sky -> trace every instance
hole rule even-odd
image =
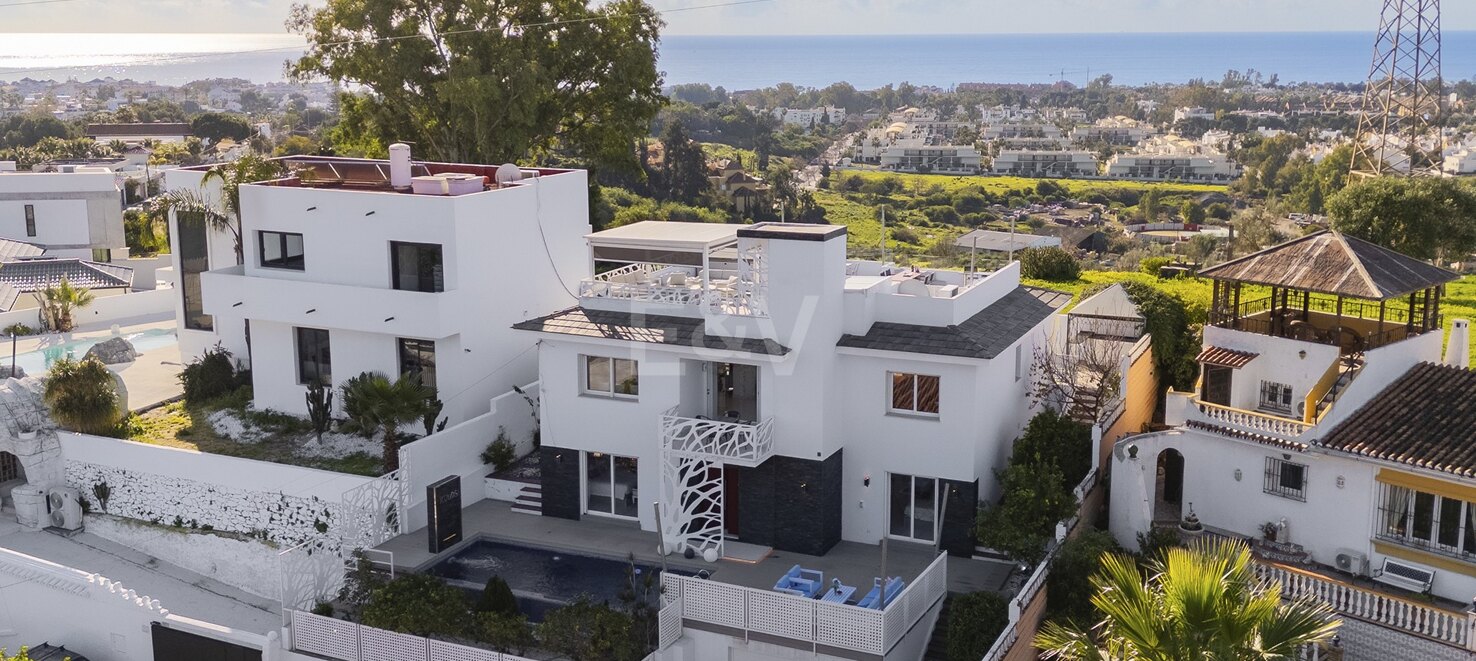
[[[768,0],[735,6],[700,8],[734,0],[648,0],[655,8],[683,10],[667,13],[667,35],[886,34],[1291,31],[1371,31],[1376,27],[1382,0]],[[0,32],[217,32],[280,33],[293,0],[0,0]],[[1447,2],[1442,24],[1445,30],[1476,30],[1476,2]]]

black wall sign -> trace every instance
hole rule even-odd
[[[428,486],[427,494],[429,549],[430,553],[438,553],[462,540],[461,489],[459,476],[450,476]]]
[[[261,661],[263,657],[262,651],[223,641],[169,628],[155,621],[152,625],[152,638],[155,661],[200,661],[208,659],[212,661]]]

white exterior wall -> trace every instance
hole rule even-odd
[[[244,320],[237,315],[228,315],[214,319],[214,330],[209,331],[186,328],[185,323],[182,281],[183,270],[179,249],[180,244],[177,218],[172,213],[169,222],[170,242],[174,248],[170,256],[172,267],[168,275],[173,291],[175,316],[182,360],[187,363],[218,343],[233,353],[238,360],[246,361],[248,357]],[[213,204],[220,196],[219,181],[213,181],[202,189],[201,184],[205,171],[201,169],[172,169],[165,172],[163,189],[167,191],[180,190],[194,190]],[[207,247],[210,264],[213,269],[236,265],[233,237],[226,231],[207,232]]]
[[[80,173],[6,173],[0,176],[0,237],[51,247],[53,256],[80,256],[91,259],[91,248],[121,249],[126,247],[123,234],[122,193],[115,176],[110,172],[84,172]],[[36,236],[27,236],[24,209],[28,204],[34,208]]]

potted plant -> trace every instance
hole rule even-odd
[[[1265,540],[1273,543],[1277,541],[1279,527],[1277,523],[1272,521],[1268,521],[1260,525],[1260,530],[1262,533]]]
[[[33,416],[29,415],[20,415],[15,419],[18,438],[22,440],[30,441],[36,438],[39,427],[39,425]]]
[[[1194,512],[1191,503],[1189,512],[1179,524],[1180,530],[1191,535],[1198,535],[1203,533],[1204,529],[1200,521]]]

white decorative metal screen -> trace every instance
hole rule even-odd
[[[300,611],[295,611],[292,616],[292,643],[295,650],[343,661],[359,661],[359,625],[344,621]]]
[[[431,640],[429,644],[429,661],[500,661],[506,657],[494,651],[464,646],[441,641]]]
[[[402,533],[402,522],[409,482],[401,477],[407,475],[406,468],[399,469],[343,493],[344,515],[343,545],[350,548],[372,548]]]
[[[815,605],[816,644],[874,654],[881,654],[884,647],[883,634],[883,612],[870,609],[865,609],[855,606],[822,602]]]
[[[766,251],[767,243],[761,240],[752,243],[741,249],[738,262],[738,281],[731,290],[715,290],[709,293],[709,311],[714,313],[758,317],[767,317],[768,267]]]
[[[417,661],[428,658],[428,643],[427,639],[407,634],[403,634],[367,626],[361,626],[359,630],[360,661]]]
[[[336,596],[344,580],[344,561],[337,548],[331,548],[324,540],[313,540],[278,553],[280,577],[280,599],[283,609],[308,610],[319,602],[329,601]]]
[[[709,549],[714,549],[719,557],[723,554],[723,497],[722,464],[670,451],[662,452],[662,539],[667,551],[681,553],[690,549],[699,556]]]
[[[746,629],[746,605],[744,588],[709,580],[691,579],[684,579],[682,604],[684,604],[683,615],[686,619],[740,629]]]

